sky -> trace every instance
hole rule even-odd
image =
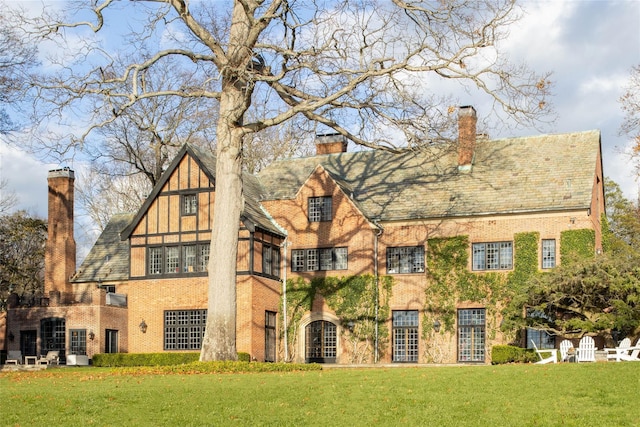
[[[637,200],[638,186],[630,161],[625,153],[629,151],[629,138],[618,134],[623,115],[619,102],[632,67],[640,64],[640,0],[617,1],[601,0],[564,0],[542,1],[527,0],[522,3],[526,12],[523,18],[512,26],[505,46],[513,61],[524,61],[536,72],[551,71],[554,84],[552,102],[557,115],[555,123],[543,129],[543,133],[565,133],[597,129],[601,130],[604,174],[619,184],[628,199]],[[9,190],[15,191],[18,197],[18,207],[43,218],[47,215],[47,186],[46,179],[48,170],[68,166],[73,169],[78,165],[43,164],[34,157],[0,139],[0,178],[8,181]],[[541,134],[539,129],[523,129],[512,135],[490,135],[490,137],[531,136]],[[483,114],[482,105],[476,105],[473,99],[467,99],[464,104],[475,105],[479,116]],[[23,5],[32,6],[35,2],[21,1]],[[19,3],[15,0],[7,3]]]

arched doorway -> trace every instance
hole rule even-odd
[[[337,351],[337,329],[335,324],[324,320],[318,320],[308,324],[305,329],[305,361],[308,363],[335,363]]]

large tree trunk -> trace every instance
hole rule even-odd
[[[238,235],[240,218],[243,208],[242,177],[241,179],[242,159],[241,155],[242,135],[238,128],[234,129],[230,123],[219,123],[217,134],[217,151],[214,211],[209,268],[208,313],[200,360],[237,360],[236,342],[236,269]],[[230,104],[223,101],[220,107],[222,117],[225,106]]]
[[[209,278],[207,323],[200,356],[200,361],[221,360],[237,360],[236,339],[236,279],[238,236],[240,220],[244,205],[242,182],[242,146],[244,134],[242,127],[243,117],[250,103],[252,88],[243,77],[248,63],[251,59],[251,48],[245,45],[247,38],[247,18],[241,5],[237,3],[234,8],[230,39],[229,61],[223,76],[217,132],[217,149],[214,212],[208,274]]]

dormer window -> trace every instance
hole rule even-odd
[[[182,215],[195,215],[197,211],[197,194],[186,194],[182,196]]]
[[[309,222],[313,222],[332,221],[332,200],[331,196],[325,196],[323,197],[310,197],[308,200],[308,216]]]

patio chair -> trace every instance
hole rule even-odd
[[[617,362],[622,361],[640,361],[640,337],[638,340],[635,345],[636,346],[631,346],[631,342],[629,338],[624,338],[616,348],[607,348],[603,349],[607,352],[607,360],[615,359]]]
[[[595,362],[595,352],[596,350],[595,343],[592,337],[588,336],[583,336],[580,341],[578,347],[576,350],[577,358],[578,362]]]
[[[13,364],[15,365],[22,364],[22,355],[20,351],[9,350],[7,356],[7,360],[6,358],[5,364]]]
[[[573,349],[573,344],[570,340],[564,339],[560,344],[560,360],[564,362],[572,361],[575,362],[575,349]],[[573,358],[573,360],[570,359]]]
[[[621,356],[628,353],[630,347],[631,349],[631,340],[628,338],[624,338],[618,345],[617,347],[613,348],[603,348],[606,354],[607,360],[614,360],[618,362],[622,360]]]
[[[57,365],[59,364],[59,351],[48,351],[47,355],[45,356],[40,356],[40,357],[37,362],[38,364]]]
[[[557,353],[555,349],[538,349],[534,341],[532,339],[531,341],[533,345],[534,349],[540,358],[540,361],[536,362],[537,364],[557,363]]]

